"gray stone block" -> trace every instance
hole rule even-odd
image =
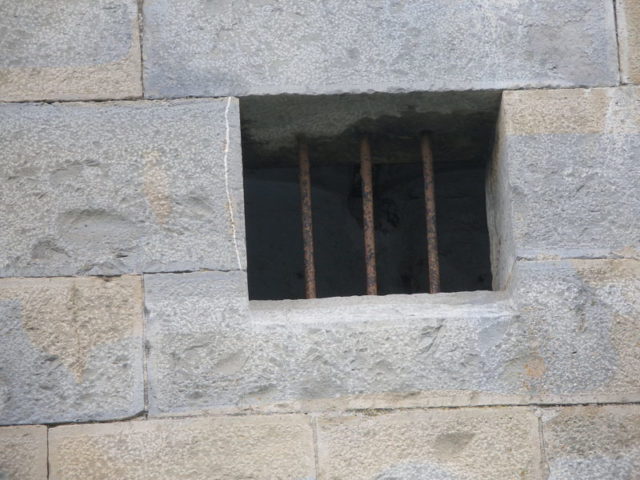
[[[482,409],[424,410],[318,419],[318,454],[320,478],[360,480],[463,480],[508,479],[537,480],[542,478],[537,418],[529,408],[486,408]]]
[[[243,269],[245,264],[241,153],[237,99],[194,101],[40,105],[7,104],[0,106],[0,184],[0,212],[3,222],[0,232],[0,276],[106,275],[136,272],[211,269]]]
[[[535,402],[543,403],[640,400],[640,384],[636,373],[640,367],[640,332],[637,328],[640,292],[640,262],[635,260],[586,260],[570,262],[518,262],[511,291],[427,295],[337,298],[295,301],[253,302],[247,307],[242,273],[163,274],[145,276],[149,353],[150,410],[153,415],[201,409],[287,411],[314,409],[501,404]]]
[[[62,426],[50,429],[50,479],[55,480],[96,480],[108,478],[125,478],[139,480],[172,479],[209,480],[283,479],[292,480],[316,479],[312,427],[306,416],[273,416],[219,417],[205,417],[176,420],[172,419],[124,422],[108,424]]]
[[[640,335],[638,324],[640,317],[640,261],[629,259],[613,260],[589,260],[518,262],[514,273],[512,297],[526,329],[527,355],[510,359],[510,368],[525,372],[522,385],[532,398],[545,400],[555,398],[561,403],[638,401],[640,397]]]
[[[640,153],[640,89],[632,86],[612,89],[504,92],[497,147],[489,182],[489,224],[492,231],[492,259],[497,288],[505,288],[514,257],[532,259],[596,257],[606,256],[640,258],[640,165],[637,160]]]
[[[47,428],[43,426],[22,426],[18,427],[0,427],[0,478],[4,480],[44,480],[48,479],[47,464]]]
[[[163,274],[145,276],[145,299],[148,317],[150,409],[153,414],[210,408],[248,407],[270,405],[282,402],[312,402],[316,400],[394,392],[403,394],[432,389],[449,398],[451,390],[484,390],[507,391],[514,388],[511,379],[502,380],[496,367],[505,362],[517,347],[519,326],[499,294],[485,292],[462,295],[446,294],[437,298],[424,295],[369,298],[338,298],[308,301],[255,302],[247,309],[244,274],[233,273]]]
[[[2,34],[2,55],[0,59],[0,101],[107,99],[137,97],[142,95],[140,44],[138,25],[138,10],[136,0],[76,0],[72,2],[52,2],[40,0],[0,0],[0,30]]]
[[[548,480],[629,480],[640,478],[640,406],[635,405],[627,406],[605,406],[567,407],[544,410],[543,417],[543,428],[545,443],[545,450],[549,473]]]
[[[305,0],[269,1],[246,0],[240,3],[232,1],[151,0],[144,3],[144,50],[145,94],[151,97],[213,96],[294,93],[321,94],[380,91],[387,92],[613,85],[617,83],[618,73],[613,4],[607,0],[531,1],[451,0],[423,1],[367,0],[310,2]]]
[[[142,320],[142,283],[140,277],[127,276],[115,278],[0,279],[0,424],[45,423],[114,419],[128,417],[138,413],[144,409]]]
[[[518,348],[518,324],[500,295],[491,293],[397,296],[373,298],[338,298],[304,301],[253,302],[250,309],[246,308],[244,276],[239,273],[168,274],[145,275],[145,299],[148,317],[150,409],[153,414],[210,408],[253,407],[288,402],[312,403],[316,400],[396,393],[403,394],[435,389],[435,394],[449,398],[454,390],[466,391],[477,390],[505,392],[515,389],[513,380],[501,378],[500,365],[507,362]]]

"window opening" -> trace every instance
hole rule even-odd
[[[373,95],[318,97],[248,97],[241,100],[249,288],[250,299],[280,299],[401,293],[427,293],[490,289],[491,279],[483,174],[491,153],[500,94],[495,93],[471,100],[463,94]],[[353,111],[365,96],[366,111]],[[401,99],[389,109],[389,99]]]

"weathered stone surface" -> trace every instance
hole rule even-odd
[[[519,332],[523,329],[499,293],[485,292],[463,294],[339,298],[305,301],[254,302],[247,312],[244,274],[233,273],[163,274],[145,276],[145,299],[148,317],[150,412],[156,414],[212,408],[223,409],[264,407],[289,409],[312,408],[313,402],[340,399],[347,403],[363,395],[366,406],[378,395],[395,394],[413,399],[412,394],[429,389],[439,402],[467,403],[473,391],[508,393],[518,389],[516,375],[502,376],[500,366],[507,363],[520,348]]]
[[[135,414],[144,408],[142,318],[142,283],[140,277],[127,276],[115,278],[0,279],[0,424],[39,423],[122,418]]]
[[[640,401],[640,327],[640,260],[518,261],[510,291],[404,296],[334,298],[306,301],[252,302],[247,311],[244,275],[240,273],[159,274],[145,276],[148,317],[150,408],[152,415],[212,408],[217,410],[262,409],[266,411],[290,411],[335,408],[472,405],[534,402],[547,403],[607,401]]]
[[[309,480],[316,478],[312,430],[308,419],[302,416],[242,417],[194,418],[179,420],[156,420],[97,425],[66,426],[54,428],[49,432],[50,448],[50,479],[55,480],[92,480],[112,478],[126,478],[132,480],[187,478],[194,480],[274,479]]]
[[[24,426],[22,427],[0,427],[0,478],[8,480],[47,480],[47,428],[43,426]]]
[[[540,456],[537,419],[531,410],[522,408],[494,408],[414,411],[368,416],[357,416],[318,420],[318,446],[320,477],[327,480],[340,479],[416,480],[431,479],[445,480],[504,479],[540,479]]]
[[[251,152],[247,155],[247,147],[251,147],[263,153],[262,163],[275,157],[282,158],[286,149],[296,145],[297,137],[302,134],[313,143],[314,159],[322,153],[323,141],[339,146],[333,148],[333,157],[325,160],[340,163],[354,161],[350,143],[344,141],[345,132],[364,129],[372,136],[388,136],[390,124],[404,135],[419,138],[420,133],[428,129],[438,141],[433,143],[434,155],[438,162],[466,161],[477,162],[479,157],[477,142],[490,143],[500,107],[502,91],[449,91],[445,92],[412,92],[401,94],[382,93],[326,96],[322,95],[272,95],[241,98],[241,122],[243,133],[244,162],[251,161]],[[415,151],[409,158],[404,150],[395,145],[399,158],[374,148],[372,152],[374,162],[416,162]],[[455,135],[465,135],[465,141],[455,139]],[[296,157],[289,160],[292,164],[296,162]],[[445,150],[442,143],[449,144]]]
[[[248,0],[239,3],[231,1],[151,0],[144,3],[144,44],[145,94],[151,97],[199,95],[211,96],[292,93],[343,93],[348,92],[492,89],[547,86],[614,85],[618,77],[613,4],[607,0],[531,1],[451,0],[423,1],[368,0],[311,2],[304,0],[288,0],[284,2]]]
[[[140,45],[136,0],[78,0],[71,2],[51,2],[44,0],[0,0],[0,30],[2,34],[2,55],[0,59],[0,101],[60,100],[67,99],[118,99],[142,95]]]
[[[627,406],[607,406],[567,407],[545,410],[543,416],[543,429],[545,441],[545,448],[550,480],[629,480],[640,478],[640,406],[635,405]]]
[[[524,355],[512,358],[506,367],[513,372],[523,371],[527,374],[522,380],[522,386],[534,399],[549,400],[555,398],[559,403],[640,401],[640,393],[640,268],[640,260],[583,260],[535,262],[531,261],[519,262],[515,268],[513,297],[522,322],[526,325],[525,340],[528,352]]]
[[[618,33],[620,48],[620,58],[622,78],[623,82],[640,84],[640,3],[636,0],[616,0]]]
[[[640,165],[637,160],[640,153],[640,89],[634,86],[611,89],[504,92],[497,148],[490,180],[489,221],[493,234],[493,261],[497,287],[505,287],[513,257],[543,258],[622,256],[639,258],[640,245]]]
[[[112,274],[153,271],[181,271],[208,268],[225,270],[244,268],[244,234],[240,138],[237,101],[232,99],[194,101],[39,105],[7,104],[0,106],[0,184],[0,213],[3,223],[0,233],[0,276],[52,276],[86,274]]]

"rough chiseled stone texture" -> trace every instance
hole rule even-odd
[[[479,390],[509,391],[515,389],[514,378],[501,378],[498,366],[507,362],[518,348],[518,333],[521,328],[500,295],[487,292],[463,296],[443,295],[435,302],[429,295],[370,298],[341,298],[310,301],[255,302],[247,311],[244,274],[234,273],[162,274],[145,276],[145,300],[148,316],[150,411],[155,414],[211,408],[219,409],[265,407],[284,402],[311,404],[315,401],[390,393],[407,394],[422,390],[433,390],[450,401],[454,390],[461,390],[462,402],[469,400],[464,391]]]
[[[23,426],[21,427],[0,427],[0,479],[7,480],[47,480],[47,429],[43,426]]]
[[[149,312],[149,345],[150,410],[154,414],[203,409],[265,408],[274,410],[379,406],[454,405],[536,402],[542,403],[640,400],[640,384],[636,373],[640,368],[640,306],[640,260],[523,261],[518,263],[510,296],[488,292],[453,294],[322,299],[311,301],[253,302],[247,311],[243,273],[162,274],[145,276],[146,306]]]
[[[115,99],[142,96],[140,45],[138,27],[138,13],[136,0],[76,0],[72,2],[52,2],[45,0],[0,0],[0,29],[2,33],[0,41],[0,101],[60,100],[79,99]]]
[[[640,478],[640,406],[635,405],[627,406],[606,406],[568,407],[545,410],[543,416],[543,428],[545,440],[545,451],[548,464],[549,480],[631,480]]]
[[[492,249],[496,286],[504,288],[514,257],[537,258],[557,258],[617,256],[638,258],[640,246],[640,165],[637,160],[640,155],[640,89],[635,86],[611,89],[518,91],[504,93],[496,156],[490,177],[489,207],[489,222],[493,235]]]
[[[99,425],[67,426],[54,428],[49,432],[50,480],[90,480],[120,478],[134,480],[186,478],[193,480],[231,480],[238,479],[311,480],[316,478],[312,430],[308,419],[302,416],[270,416],[266,417],[245,417],[195,418],[179,420],[144,421]]]
[[[619,402],[640,400],[640,378],[637,373],[640,367],[640,260],[619,259],[612,260],[530,261],[519,262],[515,269],[513,298],[525,329],[523,340],[527,347],[527,354],[512,358],[504,367],[514,372],[525,370],[526,375],[522,386],[535,401],[555,400],[559,403],[602,402],[612,401]]]
[[[149,0],[144,2],[144,44],[145,94],[149,96],[230,95],[293,93],[340,93],[349,92],[492,89],[541,86],[614,85],[618,79],[613,3],[607,0],[530,1],[450,0],[423,1],[367,0],[310,2],[306,0],[264,1]]]
[[[491,409],[476,409],[409,411],[388,414],[318,419],[318,447],[320,478],[328,480],[346,479],[355,480],[417,480],[432,479],[445,480],[506,479],[539,480],[541,467],[537,419],[528,408],[495,408]]]
[[[636,84],[640,83],[640,3],[636,0],[616,0],[618,27],[618,36],[620,47],[620,61],[622,73],[622,81]]]
[[[0,424],[61,422],[68,421],[116,419],[136,414],[144,408],[142,323],[143,317],[141,277],[127,276],[115,278],[0,279]]]
[[[103,275],[149,271],[180,271],[206,268],[225,269],[244,268],[244,233],[240,139],[237,99],[162,102],[119,102],[99,104],[7,104],[0,106],[0,184],[0,214],[4,223],[0,233],[0,276],[51,276],[89,274]]]

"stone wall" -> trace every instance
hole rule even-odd
[[[640,478],[640,85],[640,3],[636,0],[433,0],[313,0],[78,0],[74,1],[0,0],[0,425],[0,479],[76,479],[427,479],[628,480]],[[240,98],[250,95],[476,91],[503,91],[486,193],[495,291],[249,302],[243,205]]]

